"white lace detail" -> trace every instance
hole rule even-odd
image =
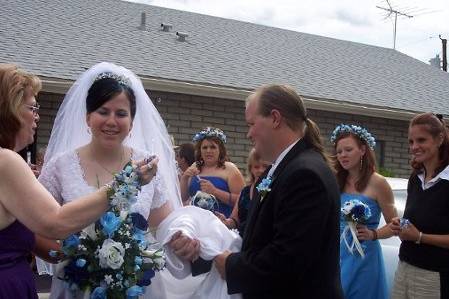
[[[88,185],[84,177],[84,172],[80,164],[79,158],[76,151],[68,151],[52,159],[44,165],[39,180],[55,198],[60,204],[64,204],[96,191],[95,187]],[[160,174],[157,174],[155,178],[148,184],[144,186],[138,196],[138,200],[136,204],[132,206],[131,212],[138,212],[148,219],[150,209],[160,208],[168,199],[165,195],[167,193],[165,185],[161,178]],[[150,155],[139,150],[133,149],[132,159],[139,160]]]

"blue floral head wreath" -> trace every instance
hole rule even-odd
[[[195,134],[192,141],[195,142],[201,141],[206,138],[209,137],[215,137],[219,139],[224,143],[226,143],[226,136],[222,130],[217,128],[210,127],[206,127],[206,128]]]
[[[366,142],[372,151],[373,150],[376,144],[375,138],[366,129],[359,126],[353,125],[352,125],[341,124],[336,127],[331,135],[330,140],[334,146],[339,135],[346,133],[351,133],[355,135]]]

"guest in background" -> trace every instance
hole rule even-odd
[[[240,194],[240,196],[237,202],[234,206],[231,216],[228,218],[224,217],[224,215],[219,213],[217,215],[229,229],[238,229],[241,236],[243,236],[244,231],[252,198],[257,191],[255,187],[256,182],[258,181],[260,177],[266,170],[270,164],[269,162],[263,161],[259,155],[256,152],[254,148],[252,148],[249,154],[247,161],[247,179],[248,185],[243,188]]]
[[[394,205],[394,200],[392,190],[385,178],[376,172],[374,151],[375,139],[367,130],[359,126],[342,124],[336,127],[331,137],[331,141],[334,145],[336,156],[335,166],[337,179],[341,193],[341,207],[348,201],[355,199],[365,204],[370,208],[371,214],[364,225],[357,224],[357,237],[362,243],[362,254],[355,249],[351,251],[348,246],[353,240],[347,223],[342,213],[340,220],[340,232],[342,233],[340,241],[340,261],[342,285],[344,293],[346,299],[366,298],[379,299],[385,299],[389,296],[381,247],[378,239],[393,237],[393,232],[388,225],[378,229],[381,212],[388,224],[397,214]]]
[[[228,161],[225,145],[226,141],[226,137],[222,130],[215,128],[207,127],[195,135],[193,139],[195,143],[195,162],[185,171],[181,178],[180,186],[182,199],[184,203],[188,202],[199,190],[213,195],[218,201],[218,211],[228,217],[230,216],[233,207],[239,196],[240,192],[244,186],[244,178],[236,165]]]
[[[176,160],[181,173],[179,174],[181,175],[194,163],[195,159],[195,149],[193,144],[191,143],[183,143],[177,147],[176,154]]]
[[[449,141],[448,130],[441,116],[428,113],[416,115],[410,122],[408,134],[410,151],[412,155],[411,164],[413,171],[410,177],[407,192],[407,199],[403,217],[402,226],[400,219],[396,218],[391,225],[402,241],[399,254],[399,263],[396,271],[391,299],[434,298],[449,298],[449,203],[448,199],[449,191]]]

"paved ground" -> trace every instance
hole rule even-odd
[[[35,279],[37,290],[38,291],[39,299],[48,299],[51,285],[51,276],[45,275],[39,275],[35,274]]]
[[[51,283],[51,276],[47,275],[41,275],[35,274],[35,279],[36,285],[38,292],[48,292],[50,291]]]

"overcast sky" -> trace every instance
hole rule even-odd
[[[313,34],[379,46],[393,48],[393,34],[394,14],[387,18],[387,12],[375,7],[380,6],[385,8],[389,7],[386,0],[258,0],[132,0],[132,1],[181,10],[228,18]],[[439,34],[444,38],[449,39],[449,0],[388,0],[392,8],[414,17],[397,16],[397,28],[396,49],[401,52],[425,62],[437,54],[441,57],[442,49]]]

